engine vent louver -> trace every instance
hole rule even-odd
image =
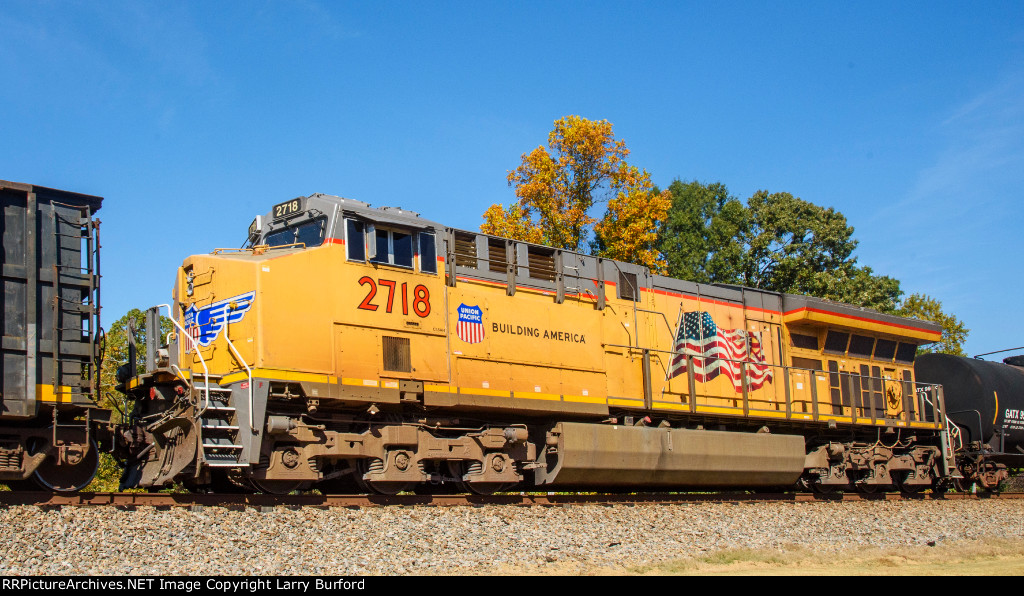
[[[411,357],[410,340],[407,338],[402,338],[386,336],[382,336],[383,358],[383,364],[384,370],[398,372],[411,372]]]

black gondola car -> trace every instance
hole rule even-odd
[[[103,198],[28,184],[0,180],[0,195],[2,236],[3,330],[0,365],[3,382],[0,398],[0,482],[16,485],[30,479],[46,488],[63,491],[79,490],[93,478],[99,462],[97,444],[108,442],[110,412],[97,406],[102,337],[100,320],[99,221],[94,218]]]

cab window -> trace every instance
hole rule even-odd
[[[273,247],[300,243],[304,244],[307,248],[321,245],[324,238],[324,218],[310,221],[297,226],[291,226],[281,230],[273,232],[267,235],[263,244]]]

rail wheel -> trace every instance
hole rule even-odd
[[[372,471],[377,471],[383,464],[382,460],[373,458],[369,459],[362,459],[357,461],[355,479],[361,489],[368,493],[392,496],[402,492],[411,491],[417,483],[405,481],[369,481],[364,478],[365,474]]]
[[[461,480],[456,483],[461,490],[461,492],[465,492],[479,495],[488,496],[505,490],[509,490],[515,486],[515,483],[481,482],[474,483]],[[475,461],[451,461],[449,464],[451,474],[458,478],[463,478],[465,475],[479,472],[480,463]]]
[[[864,482],[856,482],[854,485],[856,491],[861,494],[870,495],[886,492],[887,488],[885,485],[871,484]]]
[[[283,480],[263,480],[249,479],[254,488],[263,493],[275,495],[286,495],[296,491],[307,489],[310,485],[305,481]]]
[[[819,482],[813,482],[810,486],[812,492],[816,494],[825,496],[840,493],[840,488],[836,485],[830,485],[822,484]]]
[[[914,484],[908,484],[909,471],[893,475],[894,486],[904,495],[914,495],[923,491],[926,485]]]
[[[88,439],[85,430],[64,428],[58,438],[67,450],[64,463],[58,462],[56,448],[49,445],[50,441],[36,441],[29,445],[30,454],[38,453],[40,449],[53,449],[51,455],[44,460],[33,476],[34,481],[46,489],[58,492],[74,492],[85,488],[93,479],[98,471],[99,463],[98,449],[94,441]]]

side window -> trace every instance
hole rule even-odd
[[[412,234],[395,230],[388,230],[377,228],[375,231],[376,255],[370,260],[376,263],[392,265],[411,269],[413,265],[413,251]]]
[[[363,222],[351,219],[346,219],[346,238],[347,256],[349,260],[365,262],[365,247],[364,226]]]
[[[428,273],[437,273],[437,268],[436,247],[434,234],[421,231],[418,235],[419,247],[420,271]]]
[[[845,354],[849,338],[849,334],[830,330],[827,334],[824,348],[825,352],[835,354]]]
[[[874,355],[874,359],[877,360],[891,362],[893,359],[897,346],[897,342],[890,340],[880,339],[877,340]]]
[[[869,337],[856,334],[852,334],[849,344],[849,355],[862,358],[871,358],[873,348],[875,342],[874,338]]]
[[[819,349],[818,344],[818,337],[813,335],[794,333],[790,333],[791,342],[794,347],[816,351]]]
[[[912,343],[904,343],[902,342],[898,344],[895,357],[897,362],[911,364],[914,362],[916,355],[917,345]]]

